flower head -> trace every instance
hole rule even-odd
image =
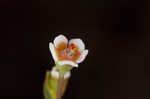
[[[70,65],[74,67],[78,67],[78,63],[81,63],[86,57],[88,53],[88,50],[85,49],[85,46],[82,40],[80,39],[72,39],[68,41],[68,40],[64,35],[61,35],[57,36],[54,40],[54,42],[49,44],[50,50],[55,62],[56,62],[60,65]]]

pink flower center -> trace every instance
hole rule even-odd
[[[56,52],[59,59],[62,60],[73,60],[74,61],[78,59],[80,55],[80,51],[79,53],[77,46],[75,44],[71,43],[68,47],[66,45],[66,48],[61,50],[58,50],[62,48],[59,48],[57,49],[56,47]],[[61,47],[61,46],[62,45],[58,46]]]

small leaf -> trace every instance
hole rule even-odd
[[[48,87],[45,83],[44,85],[44,93],[45,99],[52,99],[51,95],[48,89]]]

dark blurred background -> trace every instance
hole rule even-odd
[[[69,38],[82,38],[86,46],[90,51],[85,61],[79,65],[79,68],[74,68],[72,71],[72,76],[69,82],[69,85],[63,99],[150,99],[150,64],[149,60],[150,54],[150,13],[149,0],[0,0],[0,42],[1,48],[0,54],[1,58],[0,65],[0,99],[8,99],[12,98],[17,99],[43,99],[42,86],[46,70],[50,70],[54,63],[49,50],[49,42],[53,41],[54,37],[60,34],[64,34]]]

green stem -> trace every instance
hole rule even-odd
[[[61,90],[63,90],[64,76],[64,75],[72,69],[72,66],[68,65],[61,65],[63,66],[59,65],[56,61],[56,69],[57,69],[59,73],[59,77],[58,82],[56,94],[56,99],[61,99],[62,95],[63,95],[63,91]]]
[[[64,80],[64,76],[60,75],[59,74],[58,85],[57,86],[56,99],[61,99],[62,95],[62,92]]]

